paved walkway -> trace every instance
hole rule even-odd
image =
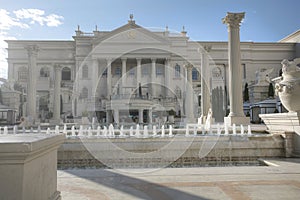
[[[300,199],[300,159],[280,159],[278,160],[268,160],[273,166],[224,167],[190,168],[173,168],[154,170],[125,170],[89,169],[83,170],[79,169],[58,171],[58,190],[61,192],[63,200],[78,200],[91,199],[89,200],[110,199],[132,200],[135,199],[153,199],[157,200],[172,199],[186,200],[193,199],[244,199],[242,200],[251,199]]]

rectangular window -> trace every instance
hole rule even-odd
[[[115,75],[117,76],[121,76],[121,67],[116,67],[115,70]]]
[[[147,69],[150,69],[146,66],[142,67],[142,75],[149,75],[149,70]]]
[[[193,81],[197,81],[198,79],[198,72],[196,68],[193,68],[192,71],[192,79]]]
[[[27,75],[28,75],[27,71],[19,71],[18,73],[18,77],[19,81],[27,81]]]
[[[163,70],[162,66],[157,66],[156,69],[156,75],[159,76],[163,75]]]

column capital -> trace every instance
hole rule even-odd
[[[112,58],[107,58],[105,59],[107,63],[107,65],[111,65],[112,61]]]
[[[189,63],[183,66],[188,70],[192,70],[193,66],[193,65]]]
[[[38,50],[39,52],[39,47],[36,45],[28,45],[24,47],[27,51],[29,56],[33,55],[36,56],[37,56]]]
[[[127,58],[125,57],[121,57],[121,61],[124,62],[128,61],[127,60]]]
[[[157,59],[155,58],[150,58],[152,63],[155,63]]]
[[[62,70],[63,67],[59,64],[55,63],[56,64],[53,64],[54,69],[57,70]]]
[[[245,12],[239,13],[233,13],[227,12],[226,18],[225,16],[222,20],[223,24],[227,24],[228,27],[233,28],[239,28],[241,22],[245,15]]]
[[[143,58],[136,58],[137,62],[140,63],[141,63],[142,59]]]

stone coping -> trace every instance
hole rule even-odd
[[[52,135],[54,134],[49,135],[43,134],[20,134],[12,135],[8,134],[10,135],[0,135],[0,158],[2,157],[3,153],[9,153],[24,154],[37,151],[57,146],[61,144],[64,140],[65,136],[64,134],[60,134]]]

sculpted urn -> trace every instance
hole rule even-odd
[[[300,62],[300,58],[297,58],[292,61],[284,60],[283,60],[281,64],[282,64],[282,77],[279,77],[272,80],[275,82],[275,92],[276,92],[285,108],[290,112],[300,112]]]

